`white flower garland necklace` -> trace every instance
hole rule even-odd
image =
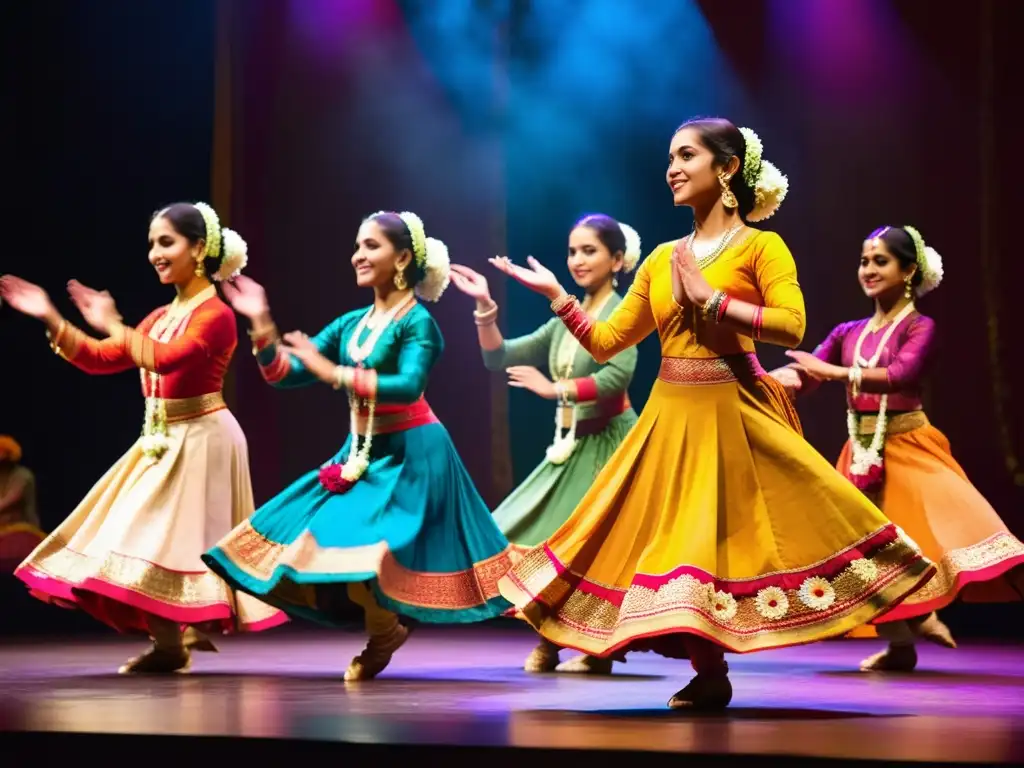
[[[397,315],[415,299],[415,295],[411,292],[405,298],[397,303],[378,319],[376,307],[371,307],[361,318],[347,344],[348,356],[357,367],[362,367],[363,362],[370,356],[384,331],[394,320]],[[350,432],[351,438],[349,456],[341,468],[341,475],[344,480],[354,483],[363,475],[369,466],[374,424],[376,399],[366,398],[368,413],[366,430],[361,447],[358,426],[360,399],[350,388],[348,395],[350,414]],[[370,332],[365,340],[360,344],[359,337],[369,326]]]
[[[555,412],[555,429],[553,441],[546,451],[546,458],[552,464],[561,465],[570,458],[577,444],[576,433],[578,418],[578,407],[576,402],[568,400],[565,389],[560,388],[561,397]],[[570,333],[566,332],[562,338],[555,356],[555,374],[560,382],[571,378],[575,357],[581,346],[578,340]],[[586,313],[596,319],[610,300],[614,292],[610,290],[607,295]],[[567,421],[568,431],[563,433]]]
[[[169,443],[167,429],[166,404],[161,392],[161,376],[157,372],[140,369],[144,388],[148,378],[149,394],[145,399],[145,411],[141,442],[142,451],[153,463],[157,462],[168,449]],[[176,337],[196,307],[216,295],[216,289],[212,284],[184,302],[175,298],[166,312],[155,322],[148,335],[152,339],[158,343],[167,343]]]
[[[866,448],[861,442],[859,436],[859,416],[854,407],[848,408],[847,419],[848,434],[852,450],[851,473],[859,476],[867,475],[872,467],[883,467],[883,450],[886,434],[887,394],[881,394],[876,424],[871,443]],[[873,321],[866,323],[859,336],[855,345],[851,370],[851,400],[859,395],[860,370],[876,367],[887,344],[899,326],[915,309],[914,303],[910,302],[897,315],[889,325],[870,360],[865,360],[861,355],[862,346],[868,335],[878,329]]]

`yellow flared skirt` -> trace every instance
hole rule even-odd
[[[668,656],[685,657],[681,632],[707,637],[730,651],[746,652],[811,642],[843,634],[888,610],[928,581],[936,570],[915,545],[800,435],[797,418],[781,386],[761,371],[754,358],[749,376],[710,375],[704,369],[722,361],[687,361],[670,377],[659,377],[638,422],[605,467],[570,519],[546,543],[534,548],[499,583],[500,591],[542,635],[555,643],[598,656],[618,655],[629,650],[653,650]]]

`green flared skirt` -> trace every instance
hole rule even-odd
[[[540,545],[565,523],[592,485],[596,476],[637,421],[637,414],[630,408],[611,418],[607,426],[598,433],[577,438],[577,445],[568,460],[562,464],[554,464],[546,459],[508,496],[494,512],[495,521],[508,540],[518,549],[525,550]]]

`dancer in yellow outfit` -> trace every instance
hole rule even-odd
[[[531,550],[499,583],[499,590],[550,641],[600,657],[642,649],[689,659],[698,675],[668,702],[672,708],[724,709],[733,695],[723,651],[748,652],[810,642],[842,634],[879,615],[922,586],[936,571],[914,544],[804,440],[785,389],[762,369],[754,352],[754,340],[795,348],[805,332],[804,304],[792,255],[779,235],[746,226],[771,215],[785,196],[787,180],[764,159],[757,134],[719,118],[684,123],[672,138],[667,177],[676,205],[692,207],[696,228],[686,239],[658,246],[640,268],[628,294],[606,323],[588,318],[551,273],[531,258],[529,270],[498,257],[493,265],[552,300],[552,309],[599,363],[658,331],[663,357],[658,379],[638,422],[603,469],[571,518],[545,543]]]

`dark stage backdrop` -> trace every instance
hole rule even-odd
[[[1019,536],[1024,534],[1023,408],[1012,396],[1024,390],[1017,350],[1016,294],[1024,274],[1012,237],[1023,169],[1012,122],[1014,31],[1024,22],[1020,3],[984,0],[941,15],[925,0],[730,0],[653,4],[641,15],[612,0],[573,4],[485,1],[444,4],[387,0],[142,0],[4,4],[1,135],[8,150],[7,235],[0,268],[42,283],[73,318],[62,284],[72,276],[112,292],[129,321],[168,299],[145,261],[145,225],[152,210],[174,199],[209,199],[250,244],[250,275],[266,284],[279,326],[315,332],[337,315],[370,300],[354,286],[348,254],[361,218],[380,208],[415,210],[458,260],[489,274],[507,334],[527,333],[550,316],[545,301],[497,277],[484,260],[495,253],[539,257],[569,283],[564,258],[566,233],[577,216],[598,209],[634,225],[649,248],[690,231],[690,216],[672,208],[663,179],[667,142],[677,123],[694,114],[723,114],[758,131],[771,160],[790,176],[791,194],[769,226],[783,234],[795,254],[808,303],[808,350],[838,322],[870,313],[854,277],[861,239],[875,225],[913,223],[946,259],[946,283],[921,306],[939,322],[942,344],[935,360],[927,407],[966,470]],[[0,342],[4,351],[0,431],[16,434],[38,479],[45,526],[55,526],[138,434],[143,409],[136,376],[86,377],[50,355],[39,325],[0,307]],[[552,434],[551,406],[487,373],[480,362],[469,300],[451,287],[434,311],[448,344],[427,393],[484,496],[493,505],[536,464]],[[258,504],[337,450],[348,427],[344,405],[328,387],[278,393],[261,382],[243,332],[228,395],[248,436]],[[835,386],[800,405],[807,436],[826,456],[836,456],[845,436],[841,389]],[[656,339],[646,340],[630,396],[641,407],[659,364]],[[765,366],[784,362],[780,349],[762,349]]]

